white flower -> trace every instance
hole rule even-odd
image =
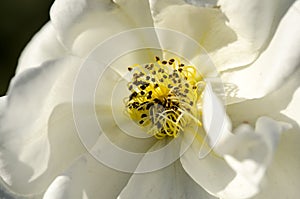
[[[61,198],[212,198],[295,198],[299,195],[300,175],[298,171],[300,167],[299,150],[299,132],[300,118],[298,114],[300,93],[299,85],[300,41],[298,22],[300,18],[300,1],[248,0],[233,3],[227,0],[213,1],[194,1],[170,0],[166,1],[118,0],[56,0],[50,11],[51,21],[40,30],[25,49],[20,58],[16,74],[6,96],[0,98],[0,176],[11,191],[28,197]],[[218,70],[224,83],[227,106],[225,112],[220,101],[208,85],[197,99],[202,99],[203,126],[198,133],[207,133],[213,152],[202,158],[198,158],[203,142],[193,138],[193,126],[181,126],[185,129],[177,139],[182,143],[194,141],[178,160],[163,169],[143,174],[121,172],[108,167],[95,160],[83,145],[77,135],[78,127],[74,120],[73,88],[78,74],[82,73],[81,64],[87,64],[86,59],[97,45],[113,35],[139,27],[154,27],[176,30],[192,38],[205,48]],[[111,119],[111,106],[107,112],[100,105],[96,116],[105,123],[102,127],[114,143],[125,148],[145,152],[152,146],[151,151],[163,146],[166,139],[137,143],[129,136],[119,134]],[[75,104],[85,127],[92,128],[93,115],[87,112],[85,95]],[[113,98],[104,94],[109,93],[118,80],[119,76],[107,70],[108,75],[103,76],[104,81],[108,82],[96,96],[109,99]],[[221,138],[215,136],[211,129],[218,124],[214,117],[215,112],[220,114],[224,120]],[[117,67],[119,74],[124,74],[128,63],[122,59],[124,66]],[[176,45],[184,51],[189,48],[181,39]],[[143,65],[142,58],[136,56],[131,60]],[[136,169],[148,162],[146,154]],[[106,145],[99,144],[93,150],[105,150]],[[167,38],[158,34],[158,39],[162,45]],[[208,76],[209,72],[204,67],[202,72]],[[290,131],[283,134],[279,143],[280,133]]]

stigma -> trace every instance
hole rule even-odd
[[[158,140],[167,137],[177,138],[180,133],[184,132],[184,128],[192,121],[196,122],[199,125],[201,125],[200,118],[201,112],[198,105],[201,101],[202,94],[205,83],[202,77],[197,71],[195,67],[190,65],[186,65],[178,58],[172,58],[168,60],[162,60],[158,57],[155,57],[155,62],[143,65],[138,65],[138,64],[128,67],[128,71],[133,75],[131,80],[127,86],[130,93],[129,97],[125,98],[125,104],[126,112],[132,120],[136,122],[140,126],[146,129],[147,133],[154,135]]]

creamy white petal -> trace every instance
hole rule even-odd
[[[281,111],[281,113],[282,113],[290,118],[292,118],[299,126],[300,124],[300,116],[299,112],[300,104],[300,87],[298,87],[293,94],[293,95],[292,99],[288,105],[285,110]]]
[[[124,172],[134,172],[141,159],[147,151],[153,144],[157,140],[152,137],[148,138],[144,138],[136,137],[132,133],[127,131],[133,130],[133,128],[127,128],[123,126],[123,123],[117,123],[113,114],[111,107],[97,106],[97,116],[99,128],[98,129],[98,136],[94,139],[96,142],[88,148],[91,154],[98,160],[105,165],[116,170]],[[83,132],[85,137],[91,133],[89,132]],[[146,134],[146,131],[139,130],[139,133]]]
[[[201,144],[197,140],[193,143],[192,148],[183,155],[181,159],[183,166],[187,172],[196,182],[202,186],[209,192],[222,198],[246,198],[251,197],[259,192],[260,183],[267,167],[269,165],[278,143],[280,133],[288,128],[289,125],[276,122],[273,120],[266,118],[262,118],[257,121],[255,132],[249,125],[241,125],[230,138],[225,140],[218,148],[218,153],[224,154],[225,161],[212,152],[205,157],[199,157],[199,153],[202,148]],[[204,181],[204,179],[209,179],[208,181]]]
[[[244,69],[234,71],[230,71],[221,75],[226,87],[232,86],[238,88],[233,92],[227,94],[233,98],[228,100],[236,100],[245,98],[250,99],[262,97],[278,88],[296,71],[299,66],[300,58],[300,48],[298,44],[300,43],[300,35],[299,37],[300,27],[296,25],[300,19],[300,1],[297,1],[289,10],[282,20],[270,44],[258,59],[251,65]]]
[[[90,1],[84,0],[57,0],[53,5],[50,12],[51,20],[55,28],[59,33],[59,40],[69,49],[76,54],[82,56],[87,54],[96,45],[113,35],[129,29],[139,27],[152,26],[152,23],[149,6],[147,1],[132,0],[128,1],[119,0],[119,1],[102,0],[98,1],[94,0]]]
[[[300,130],[298,125],[297,127],[282,135],[278,149],[272,162],[266,173],[261,191],[254,199],[277,198],[296,198],[299,196],[300,192],[299,188],[300,184],[300,175],[299,171],[300,167],[300,160],[299,155],[300,147],[299,143],[300,137]]]
[[[295,126],[288,132],[282,135],[278,150],[271,165],[266,174],[265,179],[265,183],[263,187],[262,192],[255,198],[259,199],[276,197],[279,198],[296,198],[299,196],[300,192],[299,188],[300,184],[300,175],[299,171],[300,167],[300,160],[299,155],[300,147],[299,143],[300,137],[300,119],[298,111],[300,106],[299,102],[300,100],[300,86],[295,91],[290,102],[286,108],[281,113],[288,117],[292,119],[291,123]]]
[[[228,183],[230,183],[234,179],[236,174],[232,168],[231,169],[224,159],[212,153],[207,154],[205,157],[199,158],[199,152],[203,145],[196,139],[192,144],[190,148],[181,156],[180,160],[184,169],[191,178],[208,192],[213,195],[218,196],[218,192],[224,190]],[[185,139],[184,141],[192,139],[191,136],[193,136],[194,132],[189,132],[185,131],[184,137]]]
[[[277,147],[281,133],[286,131],[291,126],[285,123],[280,123],[265,117],[257,119],[255,131],[248,125],[242,125],[235,130],[234,137],[230,139],[227,143],[231,149],[227,151],[228,155],[225,155],[225,159],[230,166],[236,171],[237,175],[234,180],[227,186],[225,190],[220,193],[226,198],[246,198],[254,195],[258,193],[260,189],[259,186],[267,168],[270,164]],[[237,188],[240,192],[234,192]]]
[[[231,132],[231,122],[226,113],[224,102],[221,101],[219,97],[217,97],[213,90],[211,85],[207,84],[204,91],[203,100],[202,116],[203,124],[207,137],[205,138],[209,144],[214,150],[220,154],[226,153],[227,144],[227,140],[232,138],[233,136]],[[206,155],[204,150],[204,153],[201,155]]]
[[[261,118],[257,121],[255,132],[249,125],[245,124],[240,126],[236,129],[234,135],[230,131],[231,125],[227,118],[224,108],[221,103],[216,97],[208,85],[204,93],[203,106],[203,114],[204,128],[205,128],[209,138],[210,144],[214,151],[221,155],[225,155],[225,160],[236,173],[237,174],[233,180],[221,191],[217,194],[223,198],[246,198],[254,195],[259,192],[259,186],[262,179],[268,166],[271,162],[274,153],[278,144],[280,133],[290,127],[288,124],[278,123],[267,118]]]
[[[297,198],[299,194],[300,176],[299,172],[300,165],[299,152],[300,148],[299,147],[300,131],[299,127],[297,110],[298,110],[299,93],[300,79],[299,80],[300,70],[298,69],[285,83],[281,88],[261,99],[257,100],[250,100],[240,103],[228,106],[227,113],[232,116],[233,126],[235,126],[243,121],[252,124],[256,119],[258,117],[262,115],[267,115],[278,120],[287,122],[293,125],[293,129],[281,135],[280,142],[275,154],[274,159],[268,169],[264,178],[261,191],[256,198],[289,198]]]
[[[254,49],[258,50],[263,47],[265,43],[270,35],[272,26],[277,23],[278,18],[275,22],[274,19],[279,12],[284,12],[280,6],[285,7],[280,4],[279,0],[249,0],[232,3],[230,0],[218,0],[218,5],[222,8],[220,8],[225,15],[228,19],[227,25],[236,32],[238,36],[249,41]],[[292,3],[286,0],[285,4],[289,5]]]
[[[100,198],[107,199],[116,198],[122,189],[126,184],[131,174],[120,172],[105,166],[99,162],[94,159],[91,155],[85,154],[77,160],[73,162],[71,166],[58,176],[55,179],[48,188],[44,195],[43,199],[89,199]]]
[[[75,134],[76,132],[70,108],[66,109],[57,105],[66,102],[71,102],[72,90],[72,85],[80,60],[70,57],[64,59],[46,62],[40,67],[29,69],[21,73],[14,78],[9,89],[6,104],[1,111],[1,115],[0,119],[1,127],[0,131],[1,137],[1,158],[1,176],[6,183],[16,192],[24,194],[32,194],[42,192],[53,177],[75,157],[81,152],[82,148]]]
[[[68,53],[57,39],[57,33],[50,22],[48,22],[40,31],[35,35],[27,45],[23,51],[19,59],[17,68],[16,73],[19,73],[29,68],[36,67],[40,66],[43,62],[63,57]]]
[[[216,65],[217,69],[222,71],[231,68],[242,66],[249,64],[255,60],[259,54],[261,49],[268,40],[271,33],[272,26],[278,22],[280,18],[274,19],[277,14],[277,7],[282,6],[276,1],[248,1],[249,6],[243,6],[245,2],[235,3],[233,4],[225,1],[217,2],[221,5],[220,9],[216,8],[205,8],[187,4],[183,1],[177,0],[171,0],[169,1],[150,1],[155,26],[172,29],[186,34],[199,43],[209,54]],[[261,17],[264,20],[256,20]]]
[[[226,67],[224,62],[229,62],[226,60],[218,60],[213,54],[221,49],[225,46],[227,46],[237,40],[235,32],[226,25],[226,19],[219,9],[198,7],[188,4],[183,1],[177,0],[179,1],[173,0],[169,1],[150,1],[150,4],[154,21],[154,26],[162,28],[167,28],[173,30],[178,31],[185,34],[190,37],[191,40],[195,40],[200,45],[212,56],[212,59],[219,69],[219,67]],[[240,61],[242,62],[245,60],[242,56],[243,53],[240,53]],[[178,48],[185,45],[178,42]],[[221,53],[233,53],[229,50],[228,50]],[[239,48],[241,52],[243,48]],[[228,54],[224,56],[226,56],[229,58]],[[188,48],[188,45],[185,46]]]
[[[140,173],[133,174],[128,183],[122,191],[118,197],[118,199],[145,198],[155,198],[159,199],[170,198],[180,198],[184,199],[203,198],[214,198],[195,182],[187,175],[181,165],[179,160],[177,160],[171,164],[156,171]],[[160,141],[149,150],[154,151],[158,150],[167,158],[170,154],[163,150],[160,150],[167,143]],[[144,159],[140,160],[142,165],[144,160],[150,164],[152,164],[146,159],[147,154],[146,154]],[[157,161],[153,158],[153,162]]]
[[[1,144],[0,162],[1,168],[1,176],[11,189],[15,192],[26,195],[37,194],[43,192],[57,174],[70,164],[75,158],[85,151],[77,135],[75,125],[72,116],[71,105],[67,106],[59,106],[55,108],[48,121],[48,125],[34,132],[26,137],[24,135],[7,137],[4,138],[5,143]]]

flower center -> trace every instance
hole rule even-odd
[[[197,72],[195,67],[183,64],[179,58],[161,61],[159,57],[156,57],[155,63],[147,64],[143,66],[137,64],[127,68],[132,74],[132,80],[128,84],[128,88],[131,93],[129,97],[125,99],[126,110],[132,120],[133,120],[142,127],[148,128],[148,133],[154,135],[156,138],[161,139],[167,136],[176,138],[188,123],[195,120],[198,125],[201,125],[200,118],[199,104],[205,83],[201,75]]]

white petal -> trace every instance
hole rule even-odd
[[[233,4],[221,1],[221,9],[213,8],[206,8],[189,5],[179,0],[171,0],[169,1],[150,1],[155,26],[159,27],[168,28],[181,32],[189,36],[200,44],[209,54],[216,65],[218,70],[224,70],[249,64],[255,60],[260,52],[260,50],[268,40],[271,32],[271,27],[277,23],[278,19],[274,20],[277,9],[278,3],[273,1],[268,2],[254,1],[248,1],[249,6],[245,6],[243,2]],[[263,18],[263,20],[257,20],[257,18]]]
[[[300,137],[300,120],[298,111],[300,106],[299,107],[300,95],[300,91],[299,86],[294,93],[291,101],[282,113],[292,119],[291,123],[294,123],[294,128],[287,133],[283,134],[279,145],[278,150],[270,167],[268,170],[264,180],[265,182],[262,191],[255,199],[272,198],[272,197],[283,198],[296,198],[299,196],[300,192],[299,188],[300,184],[300,175],[299,171],[300,167],[300,160],[299,155],[300,147],[299,143]]]
[[[126,131],[133,129],[125,129],[122,123],[116,123],[114,115],[112,113],[111,107],[97,106],[97,114],[100,130],[98,127],[98,137],[93,138],[96,142],[88,148],[91,154],[100,162],[105,165],[116,170],[124,172],[134,172],[137,166],[141,159],[147,151],[153,144],[157,139],[151,138],[142,139],[138,137],[134,137],[131,133]],[[85,137],[91,133],[83,131]],[[146,132],[141,130],[138,132],[146,134]]]
[[[52,183],[48,188],[43,198],[46,199],[85,199],[102,198],[106,199],[115,198],[126,184],[130,176],[130,174],[119,172],[103,165],[97,161],[90,155],[87,154],[82,156],[77,160],[66,170],[58,176],[55,179]]]
[[[128,1],[122,1],[124,0],[117,1],[103,0],[99,1],[75,0],[57,0],[53,5],[50,12],[51,20],[53,22],[54,26],[59,33],[59,40],[64,43],[68,49],[72,49],[75,54],[83,56],[87,54],[96,45],[113,35],[132,28],[150,26],[152,25],[149,6],[147,1],[132,0]]]
[[[232,181],[236,175],[233,169],[230,168],[227,163],[223,159],[216,155],[212,153],[210,153],[200,159],[199,156],[199,152],[202,146],[200,142],[196,139],[191,146],[183,155],[180,160],[184,169],[195,182],[196,182],[208,192],[213,195],[218,196],[217,193],[225,189],[226,185]],[[185,132],[184,137],[185,139],[190,140],[193,132]]]
[[[300,124],[300,116],[299,112],[300,104],[300,87],[298,87],[295,91],[293,95],[292,99],[286,108],[286,109],[281,112],[282,113],[290,118],[292,118],[299,126]]]
[[[211,85],[208,83],[204,91],[203,100],[203,117],[202,115],[203,125],[207,136],[206,140],[209,142],[210,147],[220,154],[224,154],[227,150],[224,150],[227,146],[226,141],[232,137],[231,128],[231,123],[227,115],[226,115],[224,103],[218,98],[212,89]],[[202,152],[199,152],[205,156],[206,154]]]
[[[66,55],[66,51],[59,41],[57,39],[57,34],[52,25],[49,21],[31,40],[27,45],[23,51],[20,57],[18,62],[17,71],[15,72],[19,73],[29,68],[36,67],[40,66],[43,62],[48,61],[54,59],[60,58]]]
[[[247,198],[259,192],[259,186],[267,168],[271,162],[279,141],[280,133],[285,131],[291,126],[285,123],[280,123],[265,117],[262,117],[257,120],[255,132],[247,125],[242,125],[235,130],[235,135],[227,143],[231,149],[231,151],[227,151],[228,155],[225,155],[225,159],[232,168],[236,171],[237,175],[234,181],[233,181],[227,186],[225,190],[220,193],[228,198]],[[239,192],[233,192],[235,191],[238,187]]]
[[[300,19],[300,1],[297,1],[289,10],[282,20],[269,46],[256,61],[256,62],[244,69],[243,69],[222,74],[222,79],[224,80],[225,86],[232,87],[232,86],[238,88],[233,92],[228,93],[233,99],[240,98],[245,98],[249,99],[262,97],[278,88],[296,71],[299,66],[300,54],[300,48],[298,44],[300,43],[300,37],[298,33],[300,32],[300,27],[296,25]]]
[[[297,111],[299,108],[297,102],[299,101],[298,97],[300,92],[296,89],[300,86],[299,74],[300,76],[300,70],[299,70],[291,76],[280,89],[259,100],[249,100],[241,103],[230,105],[227,110],[232,119],[234,126],[242,122],[244,122],[252,124],[256,119],[262,115],[267,115],[274,118],[277,120],[285,121],[293,125],[293,129],[290,130],[282,135],[280,141],[278,149],[276,151],[274,159],[268,169],[266,173],[261,191],[257,198],[296,198],[299,194],[300,176],[298,171],[300,167],[299,152],[299,145],[300,133],[298,121],[298,115]]]
[[[300,147],[299,143],[300,137],[300,130],[298,126],[288,132],[283,134],[281,138],[279,146],[271,165],[268,169],[263,182],[264,182],[261,191],[254,199],[277,198],[296,198],[299,196],[300,192],[299,188],[300,184],[300,175],[299,171],[300,167],[300,160],[299,155]]]
[[[6,104],[1,111],[1,127],[0,131],[1,137],[1,155],[0,159],[1,163],[1,176],[6,183],[16,192],[24,194],[31,194],[43,191],[55,174],[61,170],[64,166],[81,152],[82,148],[80,143],[77,138],[74,124],[72,117],[71,107],[65,108],[58,105],[64,102],[70,102],[72,94],[72,85],[77,67],[80,63],[80,60],[70,57],[60,60],[46,62],[40,67],[28,69],[15,77],[9,89]]]
[[[277,145],[280,133],[286,130],[289,126],[285,124],[278,123],[267,118],[262,118],[257,121],[256,129],[256,133],[247,125],[243,125],[238,128],[233,136],[232,136],[217,149],[223,153],[227,163],[213,154],[209,154],[205,157],[199,157],[199,151],[202,149],[200,143],[194,142],[191,149],[184,154],[181,159],[183,166],[187,172],[196,182],[202,186],[209,192],[222,198],[248,198],[258,193],[260,183],[268,165],[269,165]],[[223,146],[227,144],[229,146]],[[210,170],[212,172],[206,172]]]
[[[3,148],[0,154],[1,176],[13,191],[26,195],[39,193],[45,190],[45,189],[56,175],[69,165],[72,160],[85,151],[77,136],[75,125],[72,116],[71,105],[68,106],[58,106],[53,112],[49,120],[48,126],[38,130],[33,135],[23,136],[15,136],[4,139],[5,143],[2,144]]]
[[[150,3],[155,27],[166,28],[173,30],[178,31],[187,35],[192,38],[189,40],[194,40],[200,44],[212,57],[212,59],[217,66],[218,67],[225,67],[223,61],[224,60],[217,60],[213,54],[220,49],[230,44],[236,40],[236,36],[234,32],[225,24],[226,20],[225,16],[217,9],[206,8],[198,7],[184,3],[183,1],[151,1]],[[180,42],[178,44],[178,48],[185,45]],[[229,58],[231,56],[225,55]],[[244,60],[242,57],[241,59],[243,62]],[[188,48],[188,45],[185,46]],[[238,54],[241,55],[242,53]]]
[[[119,199],[123,199],[140,198],[149,199],[156,198],[154,199],[177,198],[187,199],[202,198],[215,198],[204,190],[187,175],[178,160],[169,166],[160,170],[154,172],[139,174],[134,174],[130,179],[128,183],[122,191],[118,198]]]
[[[278,23],[276,16],[282,14],[277,12],[285,12],[285,10],[279,6],[283,7],[278,0],[249,0],[233,3],[228,0],[219,0],[218,3],[221,7],[222,12],[225,14],[228,19],[228,26],[230,27],[237,33],[238,37],[241,37],[252,43],[254,49],[260,49],[268,39],[273,25]],[[291,4],[289,1],[285,1],[286,6]],[[274,18],[276,19],[274,22]]]

